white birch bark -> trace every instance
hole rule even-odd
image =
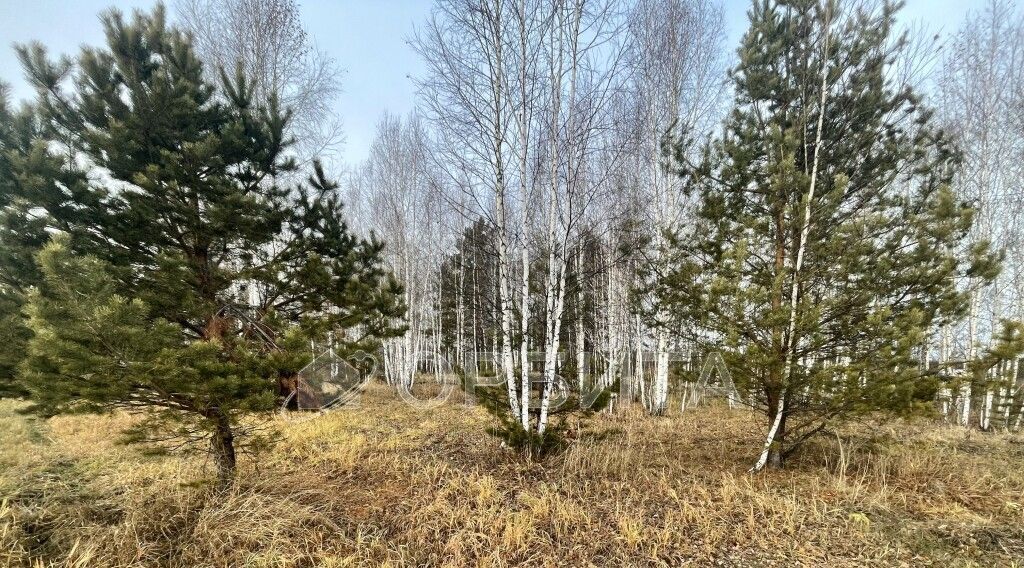
[[[977,292],[972,290],[971,294],[968,318],[968,334],[967,365],[975,361],[977,353],[976,349],[977,309]],[[970,426],[970,419],[971,415],[973,394],[972,385],[973,378],[969,373],[965,373],[965,379],[960,388],[960,411],[959,422],[961,426],[966,427]]]
[[[537,432],[542,435],[546,430],[559,341],[559,331],[561,320],[560,302],[564,291],[564,266],[558,254],[560,243],[556,242],[556,221],[561,174],[560,165],[562,140],[560,135],[563,100],[564,57],[566,38],[566,14],[562,3],[555,3],[554,8],[554,23],[549,38],[549,82],[550,88],[548,138],[549,149],[547,216],[547,239],[548,259],[545,322],[545,356]]]
[[[797,346],[796,333],[797,314],[799,298],[799,280],[811,224],[811,210],[817,183],[821,142],[824,119],[827,108],[829,87],[828,82],[828,60],[831,20],[826,20],[824,34],[824,45],[822,61],[819,108],[815,137],[815,149],[808,190],[803,208],[801,225],[796,257],[793,267],[789,309],[788,333],[786,337],[785,358],[782,379],[784,383],[779,395],[775,417],[767,435],[763,449],[755,465],[751,468],[752,472],[760,471],[767,463],[772,446],[785,413],[785,403],[787,392],[786,384],[792,371],[795,350]]]
[[[950,333],[949,324],[942,325],[941,334],[939,360],[939,364],[940,368],[944,374],[948,374],[950,338]],[[939,395],[940,399],[940,411],[944,420],[949,420],[950,409],[950,405],[952,398],[952,391],[947,385],[940,389]]]
[[[576,360],[577,386],[578,393],[582,396],[585,388],[586,372],[586,357],[584,311],[585,294],[583,283],[583,271],[582,266],[583,260],[582,243],[577,249],[575,268],[576,274],[576,316],[574,336],[575,336]]]

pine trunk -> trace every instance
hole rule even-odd
[[[219,409],[215,409],[209,414],[214,426],[214,431],[211,437],[211,450],[218,469],[218,482],[221,487],[227,487],[232,483],[236,469],[236,456],[233,431],[228,416]]]

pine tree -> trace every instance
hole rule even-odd
[[[234,429],[244,411],[271,408],[277,383],[294,376],[306,358],[301,338],[322,338],[330,331],[345,347],[364,347],[400,330],[400,287],[380,263],[381,242],[358,238],[347,227],[337,188],[316,164],[307,184],[289,187],[277,181],[298,168],[290,156],[289,115],[272,96],[266,105],[256,104],[250,83],[241,72],[221,72],[221,85],[210,85],[185,33],[166,26],[161,5],[150,14],[137,12],[129,23],[117,10],[103,14],[107,47],[84,49],[76,60],[51,61],[38,43],[17,48],[25,70],[38,92],[38,130],[25,159],[15,161],[16,197],[45,218],[47,231],[64,233],[59,249],[48,249],[40,258],[43,279],[29,306],[34,330],[24,381],[39,412],[50,414],[81,409],[157,407],[164,410],[151,432],[164,432],[169,416],[210,438],[223,481],[230,478],[235,466]],[[141,345],[127,355],[109,349],[108,335]],[[88,270],[95,282],[74,277],[75,270]]]
[[[235,466],[235,428],[242,412],[272,408],[276,393],[267,387],[268,358],[260,356],[257,342],[238,343],[229,353],[215,342],[197,341],[182,345],[179,326],[152,316],[144,301],[119,296],[108,264],[93,257],[72,255],[62,235],[46,246],[38,255],[43,281],[28,294],[29,326],[33,333],[25,363],[24,382],[29,386],[35,408],[45,414],[53,412],[103,412],[118,408],[131,410],[146,409],[145,421],[131,433],[142,439],[172,437],[185,440],[210,438],[222,480],[228,480]]]
[[[675,235],[678,268],[661,291],[712,346],[721,349],[736,382],[768,420],[768,436],[755,469],[779,465],[807,438],[853,415],[877,411],[910,412],[934,396],[937,377],[920,368],[914,356],[930,326],[963,316],[966,296],[954,286],[956,278],[968,272],[986,279],[996,270],[997,260],[984,246],[959,254],[974,211],[955,200],[949,186],[959,158],[947,135],[932,125],[931,112],[909,85],[898,83],[891,66],[904,55],[905,39],[893,33],[897,5],[887,2],[872,11],[831,0],[762,0],[755,3],[732,77],[736,98],[722,137],[713,143],[703,164],[682,168],[688,187],[699,195],[699,218],[692,233]]]
[[[27,391],[16,379],[17,370],[23,358],[27,342],[30,335],[21,312],[24,304],[23,296],[3,286],[0,290],[0,341],[2,345],[0,349],[0,397],[20,397],[26,395]]]
[[[0,83],[0,268],[0,375],[0,396],[23,396],[28,393],[15,381],[16,371],[24,355],[29,334],[22,311],[27,290],[40,281],[33,254],[50,238],[46,230],[49,225],[45,213],[32,207],[33,200],[27,196],[40,181],[19,175],[31,159],[42,167],[44,159],[34,149],[39,126],[36,115],[27,104],[15,112],[9,105],[7,85]],[[56,175],[51,178],[55,183],[63,180]]]

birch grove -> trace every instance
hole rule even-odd
[[[1012,427],[1008,414],[1018,414],[1022,403],[1020,378],[1016,371],[1016,361],[995,369],[980,382],[973,379],[968,365],[997,342],[1001,320],[1021,320],[1024,315],[1024,300],[1020,269],[1021,263],[1022,214],[1020,157],[1024,149],[1024,132],[1021,128],[1021,110],[1024,106],[1024,77],[1020,68],[1024,59],[1024,21],[1012,2],[1004,0],[986,0],[974,10],[950,41],[936,78],[940,113],[956,136],[965,159],[957,187],[961,198],[976,205],[978,213],[971,235],[972,242],[990,241],[1006,255],[1003,271],[987,286],[972,277],[959,283],[972,297],[965,321],[952,323],[938,331],[943,348],[937,355],[939,365],[949,368],[960,384],[956,391],[943,392],[943,416],[962,425],[990,429],[992,412],[1008,416],[997,421],[1001,427]]]
[[[370,158],[350,177],[349,200],[358,207],[355,216],[366,220],[362,228],[375,235],[391,235],[384,259],[405,290],[403,298],[407,308],[405,332],[400,336],[384,340],[383,348],[385,377],[389,384],[410,390],[423,363],[439,361],[441,324],[437,304],[441,293],[440,260],[445,250],[447,231],[445,223],[447,209],[437,189],[439,178],[429,156],[429,145],[422,119],[414,114],[405,119],[386,115],[380,120],[377,135],[370,149]]]

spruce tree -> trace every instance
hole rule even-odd
[[[19,56],[39,95],[36,105],[39,128],[25,159],[15,160],[13,195],[46,220],[46,231],[64,234],[60,244],[40,255],[41,279],[29,305],[34,333],[22,383],[42,413],[140,407],[161,409],[150,432],[164,437],[169,420],[183,426],[189,438],[201,431],[211,441],[223,481],[230,478],[235,466],[234,433],[243,413],[272,407],[278,381],[286,385],[308,358],[308,339],[321,339],[331,332],[344,347],[371,347],[378,339],[400,331],[400,287],[380,263],[381,242],[357,238],[347,227],[336,186],[316,164],[307,183],[290,187],[278,181],[298,170],[290,155],[289,112],[278,105],[274,96],[260,102],[243,73],[221,70],[221,84],[209,83],[186,35],[166,25],[162,6],[149,14],[137,12],[129,22],[117,10],[103,14],[107,46],[83,49],[78,58],[51,61],[41,45],[19,46]]]
[[[756,468],[782,465],[784,458],[811,436],[851,416],[880,411],[911,412],[933,398],[939,377],[919,367],[919,352],[929,328],[964,315],[966,298],[955,282],[967,273],[987,279],[997,270],[997,259],[982,245],[964,254],[964,238],[972,222],[972,208],[956,201],[949,186],[959,157],[947,134],[933,125],[932,113],[892,67],[905,55],[906,40],[893,31],[897,4],[886,2],[874,9],[832,0],[757,0],[749,13],[750,27],[742,39],[738,65],[731,74],[736,99],[720,139],[713,142],[702,164],[682,166],[681,174],[698,199],[699,217],[691,232],[674,236],[676,269],[660,291],[707,346],[721,350],[736,383],[767,418],[768,436]],[[680,143],[677,159],[685,162]]]

